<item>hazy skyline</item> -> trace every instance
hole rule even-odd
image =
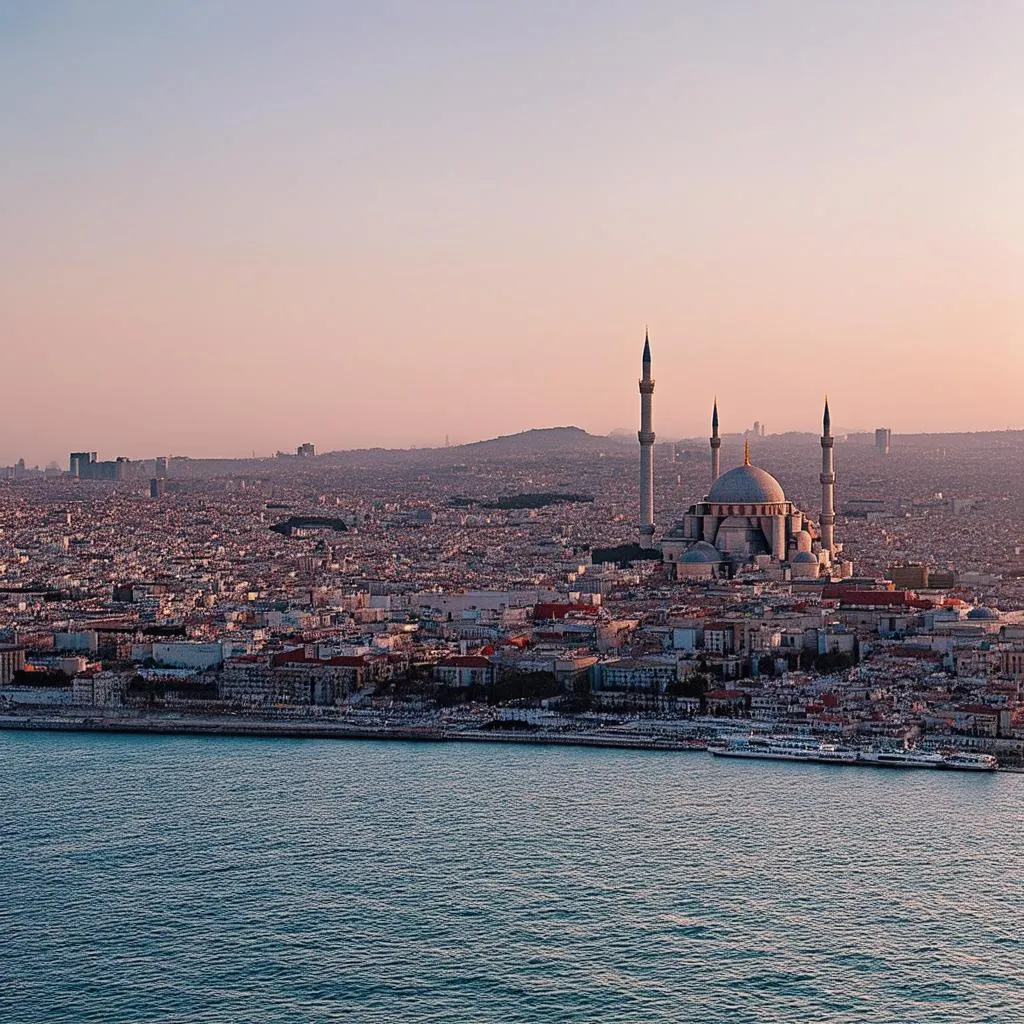
[[[553,4],[212,2],[198,6],[0,1],[0,129],[0,319],[5,384],[0,409],[0,463],[61,461],[80,446],[111,456],[266,454],[310,439],[321,449],[457,442],[570,422],[595,432],[636,427],[642,332],[650,324],[656,385],[654,429],[661,435],[706,435],[712,397],[718,395],[726,433],[761,419],[772,430],[817,430],[825,390],[838,426],[889,426],[895,431],[996,429],[1024,426],[1019,397],[1024,364],[1024,139],[1023,4],[1007,2],[569,2]]]

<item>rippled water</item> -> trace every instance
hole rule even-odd
[[[44,1022],[597,1021],[1007,1022],[1024,1020],[1024,776],[939,775],[715,761],[705,755],[526,747],[2,733],[0,748],[0,1022]]]

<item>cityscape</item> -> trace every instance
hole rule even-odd
[[[0,1],[0,737],[0,1024],[1019,1024],[1024,1018],[1024,287],[1023,3],[1018,0],[521,0],[218,0],[202,3]]]
[[[4,469],[0,527],[2,695],[6,727],[185,730],[518,741],[699,748],[734,733],[797,734],[854,744],[971,750],[993,755],[1007,768],[1024,766],[1024,518],[1015,481],[1022,446],[1020,432],[894,437],[888,429],[834,434],[826,399],[820,434],[771,435],[763,424],[723,433],[727,396],[709,412],[709,440],[655,440],[651,344],[646,337],[641,358],[639,451],[623,437],[598,437],[568,426],[439,449],[317,453],[311,442],[269,459],[236,462],[161,456],[142,462],[72,451],[66,470]]]

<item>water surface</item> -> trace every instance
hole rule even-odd
[[[594,1022],[1007,1022],[1024,1020],[1024,776],[909,773],[715,760],[700,754],[505,746],[0,733],[0,1021],[10,1024],[101,1021],[212,1024],[349,1021]]]

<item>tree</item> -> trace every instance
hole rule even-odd
[[[844,670],[855,664],[853,655],[838,651],[826,651],[815,658],[814,667],[823,674],[828,674]]]
[[[499,674],[488,695],[488,701],[492,704],[505,703],[514,700],[526,700],[533,701],[561,695],[564,691],[553,672],[526,672],[516,669],[506,669]]]
[[[683,697],[693,699],[702,699],[708,690],[710,683],[709,676],[705,673],[697,671],[689,674],[682,679],[674,681],[666,686],[666,694],[675,697]]]

